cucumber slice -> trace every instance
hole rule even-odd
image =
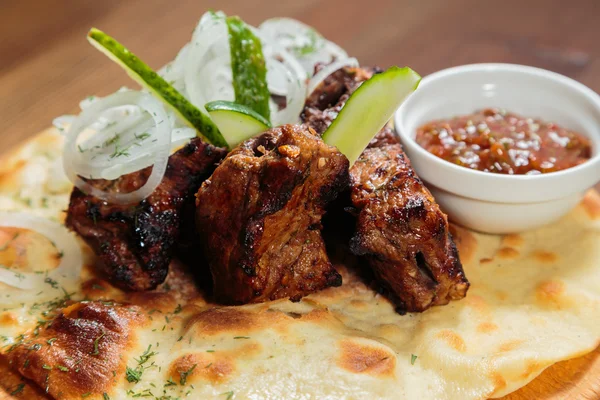
[[[360,86],[350,97],[336,118],[323,135],[323,139],[327,144],[337,147],[349,160],[351,166],[364,150],[372,139],[385,125],[406,97],[416,89],[421,78],[416,72],[409,68],[392,67],[382,73],[377,74]]]
[[[231,58],[231,64],[235,97],[235,102],[250,108],[270,121],[270,109],[269,104],[270,94],[268,89],[266,76],[267,72],[265,60],[263,55],[261,42],[248,27],[239,17],[227,17],[226,22],[228,27]]]
[[[234,147],[245,140],[250,138],[271,128],[271,124],[262,116],[248,107],[233,102],[225,101],[214,101],[206,104],[205,107],[209,113],[212,119],[217,125],[228,143],[230,147]]]
[[[227,143],[214,123],[204,114],[146,64],[113,38],[96,28],[92,28],[88,34],[88,39],[91,44],[123,68],[132,79],[148,90],[172,109],[188,124],[199,131],[206,140],[215,146],[226,147]]]

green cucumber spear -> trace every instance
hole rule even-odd
[[[270,120],[270,111],[269,104],[270,94],[267,85],[267,81],[266,77],[267,71],[260,40],[256,37],[244,22],[238,17],[226,17],[227,28],[228,27],[233,83],[235,95],[235,102],[251,109],[262,116],[268,121]]]
[[[91,44],[123,68],[128,74],[133,79],[156,96],[177,113],[187,124],[196,129],[207,141],[216,146],[227,147],[227,143],[214,123],[195,106],[191,103],[172,86],[146,64],[113,38],[96,28],[92,28],[88,34],[88,39]]]
[[[375,75],[370,79],[362,84],[350,97],[336,118],[323,135],[323,139],[327,144],[337,147],[349,160],[351,166],[364,150],[375,135],[383,128],[406,97],[414,91],[419,83],[421,78],[416,72],[409,68],[392,67],[382,73]]]

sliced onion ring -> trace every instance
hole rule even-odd
[[[311,27],[297,20],[283,17],[285,18],[272,18],[264,21],[258,28],[264,36],[270,42],[275,42],[294,56],[305,71],[306,76],[312,76],[314,72],[314,68],[315,64],[320,63],[328,64],[333,61],[348,58],[347,53],[340,47],[334,43],[326,39]]]
[[[5,268],[0,268],[0,281],[6,284],[24,290],[19,293],[10,292],[8,296],[0,295],[0,304],[19,302],[23,300],[31,300],[33,292],[43,291],[42,295],[46,298],[52,298],[63,293],[62,289],[71,291],[79,282],[83,262],[80,247],[74,236],[61,224],[28,213],[0,211],[0,226],[26,229],[37,232],[51,240],[62,256],[58,267],[42,273],[36,272],[30,273],[13,271]],[[41,299],[36,297],[37,302]],[[57,283],[51,285],[52,281]]]
[[[227,25],[223,14],[209,14],[204,15],[194,33],[184,71],[185,86],[190,99],[197,107],[202,108],[207,102],[215,100],[226,100],[233,101],[235,96],[232,83],[231,60]],[[274,102],[271,102],[271,118],[274,125],[297,122],[306,96],[306,73],[295,57],[256,28],[249,27],[260,39],[267,68],[267,83],[271,93],[286,97],[286,107],[280,111]]]
[[[335,61],[332,63],[324,67],[316,74],[310,80],[308,84],[308,92],[309,97],[317,87],[329,76],[333,73],[342,68],[347,67],[358,67],[359,64],[356,58],[348,58]]]
[[[280,60],[274,57],[267,59],[267,65],[272,73],[267,76],[287,83],[287,87],[285,91],[286,105],[283,109],[272,109],[272,121],[274,126],[282,125],[288,123],[297,123],[305,101],[307,93],[306,88],[306,82],[301,68],[289,54],[284,51],[279,51]]]
[[[204,113],[208,115],[204,107],[207,102],[214,100],[234,100],[232,99],[212,99],[207,97],[205,85],[213,79],[210,75],[203,80],[200,74],[201,70],[208,64],[211,59],[220,58],[224,60],[222,66],[224,74],[228,73],[231,82],[231,62],[228,38],[228,29],[223,14],[219,13],[214,14],[210,13],[204,14],[194,32],[185,64],[183,70],[183,77],[186,90],[190,101]],[[210,87],[215,87],[212,83]]]
[[[185,85],[183,81],[183,69],[188,57],[190,46],[189,42],[182,47],[182,48],[177,55],[174,60],[168,63],[162,68],[158,72],[162,77],[185,96],[187,97],[187,93],[185,90]]]
[[[133,91],[115,93],[105,98],[96,101],[80,113],[69,130],[65,143],[63,164],[67,177],[80,189],[85,192],[110,203],[125,204],[137,203],[150,195],[160,183],[165,173],[170,153],[171,137],[171,128],[168,122],[168,116],[162,104],[150,95],[145,93]],[[126,105],[135,105],[147,111],[155,123],[155,133],[156,141],[153,154],[154,162],[152,172],[146,182],[141,188],[129,193],[106,192],[91,185],[81,178],[77,166],[77,158],[80,153],[77,144],[77,139],[84,130],[95,122],[103,111]]]
[[[306,83],[307,75],[298,59],[271,37],[259,29],[250,27],[253,32],[261,41],[267,68],[267,81],[270,92],[276,95],[285,96],[286,100],[286,107],[280,110],[273,101],[271,105],[272,123],[275,126],[282,125],[288,123],[297,123],[307,95],[306,88]]]
[[[117,165],[108,167],[102,171],[102,179],[112,180],[116,179],[123,175],[154,165],[154,155],[151,151],[136,158],[135,161],[128,165]],[[189,142],[190,139],[196,137],[197,133],[195,129],[187,127],[177,128],[172,130],[171,151],[176,151],[182,146]],[[154,148],[151,144],[150,149]]]

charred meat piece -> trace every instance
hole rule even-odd
[[[197,195],[197,226],[201,236],[201,242],[208,257],[214,283],[214,294],[218,302],[229,304],[255,303],[282,298],[298,300],[305,295],[327,287],[341,285],[341,277],[329,261],[321,234],[321,219],[327,206],[348,184],[348,160],[336,149],[327,145],[307,127],[286,125],[266,132],[241,144],[226,157],[208,180],[203,183]]]
[[[225,149],[216,148],[197,139],[193,139],[190,143],[175,153],[170,157],[165,175],[156,190],[139,204],[125,205],[108,204],[75,188],[72,193],[66,221],[67,225],[81,236],[100,258],[99,266],[113,284],[123,289],[136,291],[153,289],[165,279],[174,250],[180,239],[183,219],[194,219],[194,194],[214,169],[216,165],[225,155]],[[130,192],[139,188],[145,183],[151,171],[151,167],[123,176],[114,181],[92,180],[88,182],[104,190],[112,190],[122,192]],[[185,215],[186,209],[189,215]]]
[[[400,311],[423,311],[431,306],[447,304],[451,300],[461,299],[465,296],[469,285],[463,272],[457,249],[450,235],[447,218],[413,170],[399,143],[366,149],[351,169],[351,197],[354,208],[359,212],[354,236],[351,241],[351,249],[354,254],[366,256],[381,285],[389,290]]]
[[[351,208],[357,217],[355,232],[349,245],[353,253],[365,257],[374,273],[380,286],[386,290],[400,312],[411,311],[423,311],[432,306],[446,304],[450,301],[462,298],[466,295],[469,285],[462,268],[456,247],[450,234],[446,215],[442,213],[431,194],[413,170],[392,128],[385,127],[372,141],[350,170],[351,182]],[[306,103],[302,117],[306,124],[321,134],[331,124],[350,95],[360,83],[379,71],[375,69],[344,68],[331,75],[315,90]]]

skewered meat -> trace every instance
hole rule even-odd
[[[126,290],[146,290],[153,289],[165,279],[172,256],[179,241],[183,219],[193,219],[193,207],[194,195],[203,181],[215,169],[215,164],[225,156],[225,150],[204,143],[199,139],[193,139],[190,143],[175,153],[170,157],[165,175],[156,190],[139,204],[125,205],[108,204],[75,188],[72,193],[67,218],[67,225],[81,236],[100,258],[99,266],[102,270],[115,285]],[[114,181],[98,180],[88,180],[91,184],[106,191],[130,192],[139,188],[144,184],[151,172],[150,167],[140,171],[123,176]],[[185,215],[185,210],[191,210],[190,215]]]
[[[432,306],[446,304],[451,300],[463,298],[466,294],[469,284],[464,274],[455,245],[450,234],[446,215],[442,213],[431,194],[413,170],[397,138],[389,127],[385,127],[373,140],[350,170],[351,182],[351,201],[353,212],[357,216],[355,233],[350,242],[352,253],[365,257],[373,271],[380,286],[386,290],[400,312],[411,311],[423,311]],[[321,134],[331,124],[352,92],[376,71],[372,69],[346,68],[337,71],[324,81],[308,99],[302,116],[306,124]]]
[[[321,234],[321,219],[327,206],[348,184],[348,160],[336,149],[327,145],[308,128],[285,124],[241,144],[227,156],[209,179],[204,182],[197,194],[197,225],[213,276],[215,297],[220,302],[230,304],[254,303],[283,298],[298,300],[303,296],[326,287],[341,285],[341,277],[329,261]]]

